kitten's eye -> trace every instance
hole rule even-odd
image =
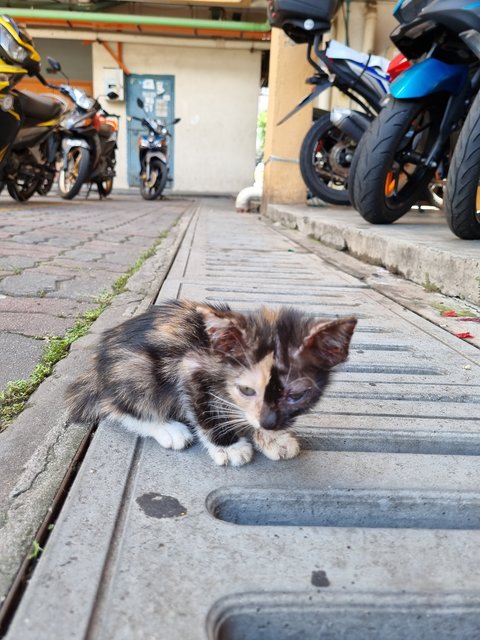
[[[288,394],[287,398],[288,402],[295,403],[301,400],[305,395],[307,391],[308,390],[303,390],[305,391],[296,392]]]
[[[256,395],[256,391],[252,388],[247,386],[238,386],[238,388],[241,394],[245,396],[250,397]]]

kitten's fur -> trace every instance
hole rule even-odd
[[[318,320],[289,308],[275,310],[265,308],[246,314],[235,312],[225,305],[216,306],[188,301],[168,301],[104,333],[96,350],[93,367],[68,388],[67,395],[70,421],[94,423],[104,418],[112,418],[142,436],[152,436],[165,448],[181,449],[190,444],[195,432],[217,464],[241,465],[251,460],[254,446],[271,459],[290,458],[299,453],[298,441],[287,431],[297,416],[310,410],[319,399],[326,386],[331,368],[346,359],[356,319]]]

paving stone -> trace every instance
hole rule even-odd
[[[12,255],[7,257],[0,257],[0,267],[6,268],[10,270],[19,269],[23,269],[35,266],[36,260],[26,256]]]
[[[88,272],[93,270],[94,271],[98,269],[98,262],[89,262],[85,263],[80,260],[72,260],[61,256],[53,259],[49,264],[53,266],[58,266],[73,271]],[[111,271],[118,273],[123,273],[125,270],[122,265],[112,263],[102,259],[101,264],[102,270]]]
[[[38,362],[43,352],[45,346],[45,342],[27,337],[22,335],[17,335],[0,330],[0,351],[1,355],[0,378],[0,389],[4,388],[8,382],[28,377],[34,368],[34,363]]]
[[[16,313],[20,315],[24,314],[29,316],[33,314],[42,314],[55,315],[59,317],[75,317],[93,306],[87,303],[76,300],[48,299],[47,298],[11,297],[0,295],[0,314],[5,313]]]
[[[107,271],[98,269],[97,271],[90,270],[79,277],[74,276],[70,279],[58,283],[58,285],[55,290],[47,291],[46,298],[68,298],[77,299],[83,301],[96,300],[101,293],[109,290],[118,278],[118,272]]]
[[[8,295],[23,296],[28,296],[43,295],[47,293],[55,292],[59,287],[60,283],[65,281],[72,280],[74,276],[70,273],[63,276],[57,275],[51,275],[31,270],[25,270],[21,274],[4,278],[0,284],[0,292]]]

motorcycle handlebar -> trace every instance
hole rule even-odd
[[[61,86],[57,85],[58,84],[51,83],[39,72],[35,74],[37,78],[43,85],[48,87],[52,89],[56,89],[61,91]]]

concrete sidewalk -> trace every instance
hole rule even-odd
[[[348,255],[343,269],[304,235],[300,244],[281,229],[270,226],[256,216],[235,214],[229,201],[208,201],[182,218],[185,235],[172,254],[173,266],[163,271],[160,298],[183,297],[227,302],[241,310],[262,304],[292,304],[323,317],[353,314],[360,318],[349,361],[340,367],[319,409],[299,422],[306,450],[296,459],[274,463],[258,455],[252,464],[237,469],[216,467],[198,444],[184,452],[165,451],[151,440],[142,441],[110,424],[100,424],[10,627],[7,640],[132,640],[154,639],[167,640],[316,640],[319,636],[355,640],[404,640],[408,638],[463,640],[480,636],[480,514],[479,349],[442,328],[440,313],[433,324],[394,300],[403,297],[442,299],[441,295],[354,263]],[[57,372],[55,395],[71,379],[94,336],[81,339]],[[30,476],[31,484],[14,488],[18,499],[26,498],[37,478]],[[386,277],[387,296],[369,283]],[[14,535],[14,518],[10,517],[1,534]],[[21,514],[28,501],[10,514]]]
[[[290,229],[297,229],[302,235],[320,240],[324,244],[344,252],[372,265],[379,265],[418,284],[427,286],[431,290],[435,289],[449,296],[460,298],[480,306],[480,240],[465,241],[458,238],[449,230],[442,212],[436,210],[412,211],[393,225],[370,225],[354,209],[343,207],[288,205],[269,205],[267,216]]]

